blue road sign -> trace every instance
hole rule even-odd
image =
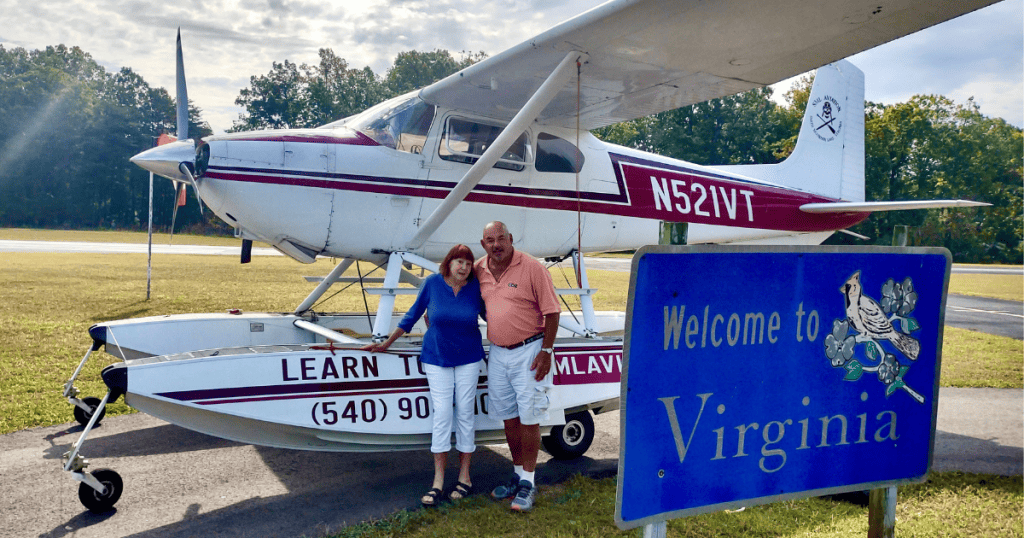
[[[932,464],[944,309],[951,259],[948,250],[935,248],[745,247],[708,247],[644,247],[634,257],[627,315],[621,398],[621,441],[615,522],[624,529],[677,517],[801,497],[877,488],[923,480]]]

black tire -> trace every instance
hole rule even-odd
[[[91,473],[95,478],[106,487],[106,492],[102,494],[84,482],[80,484],[78,495],[81,502],[91,513],[103,513],[111,511],[114,505],[119,499],[123,491],[123,482],[119,474],[110,469],[99,469]]]
[[[73,410],[74,417],[82,426],[86,426],[89,422],[95,411],[98,407],[102,400],[94,397],[87,397],[81,400],[92,409],[90,411],[86,411],[80,407],[75,406]],[[101,422],[105,415],[105,407],[100,413],[96,423],[97,425]]]
[[[583,456],[592,444],[595,433],[594,421],[589,410],[579,412],[566,415],[566,424],[552,427],[549,435],[542,438],[542,442],[545,449],[553,458],[560,460],[570,460]]]

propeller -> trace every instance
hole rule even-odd
[[[173,236],[177,210],[181,196],[179,188],[185,189],[187,183],[193,187],[198,201],[201,215],[203,212],[203,203],[199,189],[199,181],[194,174],[196,158],[196,148],[195,141],[189,138],[189,115],[187,89],[184,70],[180,28],[178,28],[176,44],[176,122],[177,140],[142,152],[129,159],[134,163],[156,174],[170,179],[174,182],[175,194],[171,228],[171,236]]]
[[[185,76],[180,27],[179,26],[176,41],[176,98],[177,102],[176,127],[178,141],[187,141],[194,146],[194,142],[188,138],[189,124],[188,97]],[[192,186],[198,202],[201,216],[203,213],[203,202],[199,191],[198,182],[193,173],[195,158],[193,153],[190,167],[188,162],[180,162],[178,168]],[[177,200],[175,200],[175,210],[177,207]]]
[[[183,191],[185,187],[184,183],[173,182],[172,184],[175,192],[172,214],[172,220],[170,230],[169,245],[173,239],[173,236],[176,218],[176,214],[179,206],[184,205],[182,197]],[[179,192],[179,186],[183,189]]]

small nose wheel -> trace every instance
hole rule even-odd
[[[110,469],[99,469],[90,473],[97,483],[103,486],[103,491],[96,490],[94,485],[83,480],[79,488],[78,495],[81,502],[91,513],[102,513],[110,511],[119,499],[123,491],[123,481],[119,474]]]
[[[83,426],[87,425],[101,402],[101,399],[94,397],[85,397],[81,402],[91,409],[88,411],[77,405],[73,409],[74,418]],[[99,416],[96,421],[97,425],[102,420],[105,415],[105,405],[104,408],[99,411]]]

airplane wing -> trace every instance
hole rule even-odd
[[[429,103],[503,120],[511,119],[570,50],[582,51],[590,58],[580,71],[580,127],[587,130],[769,85],[986,6],[997,0],[959,0],[954,2],[927,0],[827,0],[812,2],[794,0],[613,0],[560,24],[539,35],[423,89],[420,96]],[[576,127],[577,79],[575,75],[536,119],[541,124]]]
[[[832,213],[865,212],[904,210],[951,207],[973,207],[988,206],[992,204],[967,200],[911,200],[909,201],[889,201],[855,202],[810,203],[800,206],[800,210],[809,213]]]

